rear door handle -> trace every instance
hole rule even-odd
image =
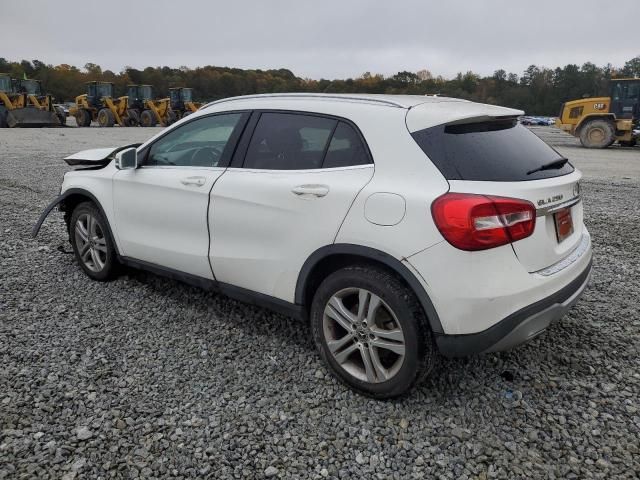
[[[292,189],[292,193],[298,196],[306,196],[308,195],[318,197],[322,197],[326,196],[329,192],[329,187],[325,185],[311,184],[306,185],[301,185],[297,186]]]
[[[190,177],[186,177],[181,179],[180,181],[183,185],[190,186],[199,186],[197,187],[203,186],[206,182],[206,178],[201,176],[194,176]]]

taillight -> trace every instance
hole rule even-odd
[[[534,205],[530,201],[502,197],[457,193],[448,193],[441,196],[434,201],[431,208],[433,217],[437,227],[446,240],[456,248],[472,251],[493,248],[523,239],[531,235],[535,227],[536,214]]]

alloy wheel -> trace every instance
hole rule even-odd
[[[323,332],[328,349],[336,362],[348,373],[359,380],[370,383],[380,383],[392,379],[401,368],[405,357],[405,340],[402,328],[394,312],[380,297],[365,289],[359,288],[347,288],[335,293],[326,304],[323,316]]]
[[[94,216],[87,213],[82,213],[78,218],[75,225],[75,240],[78,253],[80,259],[87,268],[93,272],[100,272],[105,266],[107,259],[107,248],[106,239],[100,225]]]

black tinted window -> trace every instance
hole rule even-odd
[[[337,127],[332,138],[323,164],[323,168],[341,167],[359,165],[363,165],[371,163],[368,153],[359,136],[353,128],[344,122],[340,122]]]
[[[453,180],[500,181],[514,181],[533,180],[566,175],[575,169],[567,162],[560,168],[538,171],[529,175],[526,173],[563,157],[526,128],[510,120],[433,127],[412,133],[413,138],[447,179]]]
[[[218,166],[222,157],[228,142],[234,130],[238,125],[243,115],[239,113],[231,113],[204,117],[185,124],[170,132],[152,144],[145,165],[154,166],[163,166],[167,165],[212,167]]]
[[[321,168],[324,154],[327,144],[337,122],[335,120],[314,116],[283,113],[262,113],[253,134],[249,145],[244,163],[245,168],[281,170],[312,169]]]

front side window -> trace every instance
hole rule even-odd
[[[144,166],[180,166],[213,167],[220,166],[222,158],[230,138],[244,116],[241,112],[203,117],[180,126],[157,141],[151,146],[147,157]]]

